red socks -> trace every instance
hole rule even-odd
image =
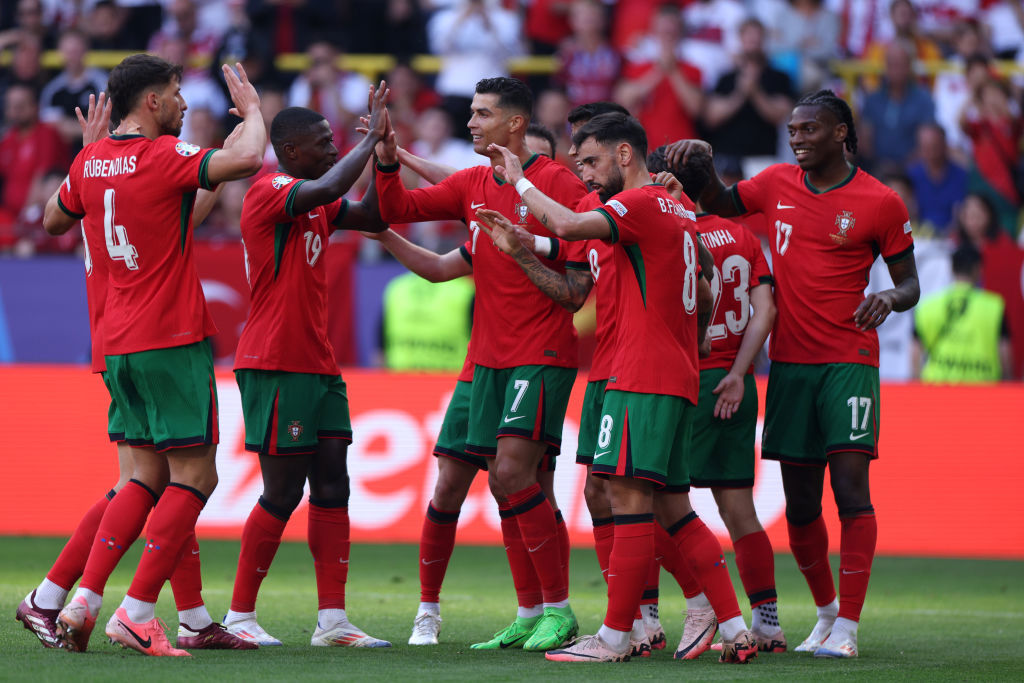
[[[548,603],[560,602],[568,599],[568,587],[565,582],[562,567],[562,552],[557,538],[556,523],[553,508],[542,491],[539,484],[535,483],[529,487],[509,495],[507,501],[511,509],[508,511],[517,521],[528,556],[541,583],[543,602]]]
[[[68,591],[81,576],[87,562],[95,536],[105,510],[116,493],[112,489],[88,510],[67,542],[46,577],[50,581]]]
[[[827,527],[820,513],[817,518],[808,524],[797,526],[787,520],[790,547],[799,570],[803,573],[811,591],[815,604],[820,607],[831,603],[836,597],[835,587],[828,556],[828,538]]]
[[[655,555],[660,565],[674,577],[682,590],[685,598],[692,598],[700,594],[703,590],[700,584],[694,577],[687,562],[681,555],[673,539],[660,524],[656,524],[654,529],[655,547]]]
[[[543,600],[540,580],[528,553],[519,527],[518,520],[507,501],[499,504],[502,534],[519,606],[524,607],[534,607],[542,604]]]
[[[238,564],[230,609],[235,612],[255,612],[255,603],[260,586],[268,571],[279,547],[282,535],[288,520],[277,517],[264,507],[261,500],[254,507],[249,516],[243,529]]]
[[[567,589],[569,585],[570,545],[568,532],[566,524],[560,510],[554,510],[556,525],[556,536],[562,560],[562,580]]]
[[[420,545],[420,560],[419,573],[421,588],[421,602],[437,603],[450,558],[454,549],[459,511],[448,511],[435,508],[432,500],[428,505],[421,532]]]
[[[102,595],[106,582],[120,560],[140,534],[157,497],[147,486],[133,479],[128,482],[114,497],[106,507],[92,541],[88,559],[83,571],[80,586]]]
[[[839,611],[838,616],[855,621],[859,621],[868,586],[877,537],[877,522],[874,513],[851,517],[841,518],[841,536],[839,594]]]
[[[142,556],[127,594],[131,597],[147,603],[156,603],[163,584],[172,575],[184,544],[194,533],[196,521],[206,503],[206,497],[198,491],[190,487],[172,482],[166,488],[155,508],[148,526]]]
[[[736,561],[741,580],[752,607],[777,600],[774,576],[774,553],[767,534],[764,530],[745,535],[734,542]]]
[[[202,606],[204,602],[201,593],[202,587],[200,551],[194,530],[182,547],[177,565],[170,577],[170,582],[177,611],[181,612],[190,609]]]
[[[610,557],[608,574],[608,605],[604,625],[611,629],[627,632],[631,631],[651,565],[658,566],[653,561],[654,548],[653,513],[615,516],[614,533],[614,544]]]
[[[610,557],[614,543],[614,534],[615,530],[613,517],[606,518],[597,518],[592,520],[593,524],[593,533],[595,541],[595,549],[602,577],[607,582],[607,574],[609,566]]]
[[[646,579],[644,590],[639,605],[658,604],[659,592],[659,585],[661,566],[657,560],[656,553],[652,552],[650,565]]]
[[[681,555],[689,564],[691,572],[702,587],[720,623],[737,616],[741,616],[741,612],[726,564],[721,546],[717,538],[695,513],[692,512],[667,530],[676,542]]]
[[[347,507],[323,507],[316,505],[311,501],[308,507],[308,544],[313,557],[318,593],[318,609],[345,609],[345,587],[348,572],[350,544],[350,525]]]

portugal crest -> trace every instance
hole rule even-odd
[[[830,237],[837,243],[841,245],[846,243],[848,239],[847,233],[854,227],[856,220],[852,215],[852,211],[843,211],[839,214],[837,214],[834,225],[838,228],[838,233],[831,234]]]
[[[517,202],[515,206],[516,212],[518,219],[519,224],[524,224],[527,222],[527,218],[529,214],[529,209],[525,203],[521,202]]]
[[[293,442],[297,442],[303,432],[303,427],[299,420],[293,420],[288,426],[288,431]]]

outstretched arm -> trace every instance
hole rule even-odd
[[[428,160],[418,156],[401,147],[397,148],[398,159],[402,164],[412,170],[428,182],[435,185],[441,182],[459,169],[449,166]]]
[[[410,242],[390,229],[377,234],[363,233],[368,237],[376,240],[403,265],[412,272],[431,282],[442,282],[452,280],[472,273],[472,266],[463,256],[459,248],[442,255],[438,254]]]
[[[686,165],[693,164],[703,166],[710,179],[698,200],[704,211],[725,217],[740,215],[739,211],[732,199],[731,188],[727,188],[721,180],[714,167],[712,159],[712,149],[709,143],[702,140],[680,140],[669,145],[665,152],[665,156],[670,168],[681,168]]]
[[[208,166],[208,179],[213,184],[249,177],[257,173],[261,168],[266,147],[267,133],[262,117],[260,99],[254,87],[249,81],[241,64],[236,63],[237,73],[225,64],[222,68],[232,101],[235,105],[229,112],[242,118],[245,124],[242,134],[232,148],[216,150],[210,158]]]
[[[499,249],[513,258],[535,286],[564,308],[573,312],[579,310],[585,302],[593,286],[593,278],[589,271],[567,270],[563,273],[553,270],[542,264],[535,254],[522,243],[515,225],[497,211],[481,209],[476,212],[481,222],[481,227]]]
[[[714,416],[723,419],[730,419],[738,409],[744,394],[744,377],[771,331],[777,312],[770,284],[761,284],[750,289],[750,300],[753,311],[744,333],[737,354],[729,371],[712,392],[718,396],[714,411]]]

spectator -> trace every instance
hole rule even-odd
[[[964,165],[968,162],[971,151],[970,141],[960,127],[959,120],[962,112],[973,91],[991,75],[990,56],[987,52],[987,45],[983,39],[976,24],[965,22],[958,25],[955,42],[955,52],[949,59],[956,67],[937,74],[933,85],[936,119],[944,129],[953,155]]]
[[[429,21],[427,28],[430,51],[442,57],[442,65],[434,85],[453,121],[461,121],[467,115],[477,82],[483,78],[508,74],[505,63],[508,58],[522,53],[519,42],[520,20],[516,13],[502,8],[497,0],[459,0],[449,8],[440,10]]]
[[[893,34],[888,40],[878,40],[869,45],[863,58],[877,67],[882,67],[886,59],[886,50],[889,44],[895,41],[902,41],[905,45],[912,46],[914,58],[923,61],[941,60],[943,55],[938,45],[930,38],[922,34],[918,26],[918,13],[913,3],[908,0],[893,0],[889,8],[889,13]],[[864,79],[864,84],[867,89],[874,89],[878,87],[879,79],[873,75]]]
[[[26,84],[13,84],[6,90],[4,100],[5,120],[8,126],[6,133],[0,141],[0,180],[2,184],[0,195],[0,248],[13,244],[16,239],[14,227],[33,185],[46,171],[56,167],[67,170],[69,163],[68,151],[55,128],[39,121],[38,91]]]
[[[426,110],[440,105],[440,98],[407,63],[399,62],[387,75],[385,79],[391,91],[388,106],[390,120],[399,140],[413,140],[416,136],[417,119]],[[468,119],[468,111],[461,114]]]
[[[25,257],[40,253],[58,253],[65,254],[75,252],[82,243],[82,230],[71,230],[59,236],[50,236],[43,230],[42,221],[46,203],[59,188],[67,174],[67,167],[56,167],[43,172],[32,185],[21,212],[17,218],[14,232],[19,237],[14,249],[15,256]]]
[[[330,27],[337,25],[337,4],[332,0],[292,0],[285,2],[278,0],[246,0],[246,14],[251,19],[253,33],[259,38],[259,43],[268,47],[271,54],[281,54],[307,51],[314,42],[340,38],[338,30],[331,31]]]
[[[11,30],[15,34],[29,34],[37,38],[41,46],[46,50],[55,46],[56,38],[52,24],[48,23],[41,0],[18,0],[14,14],[15,20]],[[4,37],[0,35],[0,43]]]
[[[335,136],[335,144],[343,155],[354,143],[354,131],[359,115],[367,110],[369,81],[359,74],[342,70],[339,65],[339,52],[335,45],[324,40],[310,44],[307,54],[311,63],[306,71],[294,80],[288,94],[288,105],[306,107],[322,113],[330,124]]]
[[[748,13],[743,4],[737,0],[698,0],[685,4],[682,14],[685,33],[684,58],[700,68],[704,79],[703,84],[705,89],[712,89],[727,71],[734,60],[743,50],[740,34]],[[665,3],[670,6],[677,3]]]
[[[780,68],[784,66],[793,81],[800,84],[800,90],[811,91],[818,89],[828,72],[828,61],[838,56],[839,17],[823,7],[823,0],[789,0],[789,2],[779,2],[780,10],[774,16],[775,30],[768,33],[770,37],[768,44],[773,63]],[[768,25],[764,17],[759,14],[759,18]],[[769,4],[758,2],[757,7]]]
[[[649,149],[680,139],[696,137],[696,121],[704,101],[701,85],[701,71],[685,59],[682,21],[678,10],[670,5],[663,5],[653,14],[649,30],[628,53],[622,81],[616,91],[615,99],[639,119],[647,134]]]
[[[591,102],[610,100],[622,67],[622,59],[618,52],[611,47],[606,36],[606,14],[603,5],[597,0],[576,0],[572,5],[570,15],[572,34],[562,45],[558,53],[559,69],[556,79],[566,90],[572,107]]]
[[[16,83],[30,86],[38,92],[46,83],[41,64],[41,48],[39,40],[35,35],[19,31],[7,35],[13,41],[6,45],[0,45],[0,50],[12,47],[11,63],[9,68],[0,69],[0,98],[4,97],[5,90]]]
[[[129,21],[130,13],[127,9],[110,0],[99,0],[92,7],[86,16],[82,26],[88,35],[92,49],[110,51],[133,51],[145,48],[152,33],[138,30],[133,31]]]
[[[968,136],[972,143],[975,168],[984,183],[994,190],[1001,210],[1013,213],[1021,200],[1017,184],[1020,172],[1020,143],[1024,130],[1024,124],[1017,104],[1011,100],[1007,83],[995,78],[987,78],[973,93],[961,116],[961,127]],[[1004,223],[1012,228],[1014,222]]]
[[[832,13],[841,18],[838,45],[841,55],[852,58],[858,58],[862,56],[875,36],[879,35],[888,14],[891,0],[826,0],[826,6]]]
[[[560,150],[558,160],[575,169],[566,155],[571,144],[568,127],[566,123],[571,107],[567,96],[562,90],[550,89],[540,93],[536,100],[533,120],[551,131],[556,139],[556,150]]]
[[[794,99],[792,84],[788,76],[770,66],[764,48],[765,30],[759,20],[751,18],[744,21],[740,30],[742,50],[737,60],[737,68],[721,78],[708,99],[703,120],[709,130],[709,138],[716,152],[742,157],[775,157],[778,146],[778,130],[780,125],[787,120],[792,111]]]
[[[384,290],[382,307],[381,343],[385,368],[398,371],[424,370],[453,372],[461,369],[464,361],[472,324],[472,309],[475,290],[472,278],[464,277],[441,283],[432,283],[408,271],[392,279]]]
[[[930,95],[926,90],[917,85],[913,75],[912,51],[902,42],[892,42],[886,49],[885,75],[879,88],[865,97],[861,113],[863,128],[861,148],[866,162],[882,168],[888,165],[903,168],[908,161],[913,150],[918,126],[934,121],[934,105]]]
[[[356,0],[352,4],[352,28],[348,43],[351,53],[383,53],[392,55],[401,60],[408,60],[415,55],[428,52],[425,28],[426,20],[425,15],[417,0]]]
[[[169,0],[166,10],[167,20],[163,28],[150,39],[148,47],[149,52],[161,55],[167,53],[163,43],[170,41],[185,40],[185,54],[183,61],[171,61],[185,66],[183,81],[197,76],[204,78],[225,27],[215,27],[207,25],[200,25],[198,21],[198,8],[196,0]]]
[[[1024,44],[1024,3],[1020,0],[998,0],[987,4],[981,12],[981,23],[986,29],[990,37],[990,42],[996,57],[1002,59],[1013,60],[1021,54],[1021,48]]]
[[[80,149],[82,133],[74,109],[79,106],[83,113],[88,111],[89,95],[97,95],[106,89],[107,77],[105,71],[85,65],[85,56],[88,51],[88,36],[78,29],[70,29],[62,34],[58,42],[58,48],[64,64],[64,69],[43,88],[40,98],[41,119],[55,126],[73,155]]]
[[[915,229],[915,238],[928,234],[946,235],[952,223],[956,207],[964,198],[967,192],[968,178],[966,170],[950,160],[944,130],[936,122],[921,125],[917,132],[916,161],[908,167],[907,172],[919,202],[922,225],[921,230]]]
[[[913,0],[919,19],[919,24],[921,32],[941,45],[950,45],[956,26],[961,21],[977,21],[980,7],[979,0]]]
[[[963,245],[952,254],[953,283],[947,288],[921,300],[915,311],[913,363],[915,376],[926,382],[947,383],[969,383],[992,382],[1008,378],[1012,371],[1011,346],[1004,311],[1004,300],[997,294],[983,290],[978,286],[981,272],[981,255],[972,245]]]
[[[525,12],[525,33],[531,44],[531,53],[548,55],[556,52],[563,40],[569,36],[571,32],[569,15],[573,0],[534,0],[527,4]]]

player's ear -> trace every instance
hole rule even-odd
[[[618,145],[616,152],[620,166],[627,166],[631,164],[633,157],[633,148],[627,143],[623,142]]]
[[[525,128],[527,124],[524,116],[520,114],[516,114],[509,117],[508,121],[510,133],[514,133]]]
[[[844,143],[848,135],[848,125],[845,123],[838,123],[834,129],[834,140],[838,143]]]

